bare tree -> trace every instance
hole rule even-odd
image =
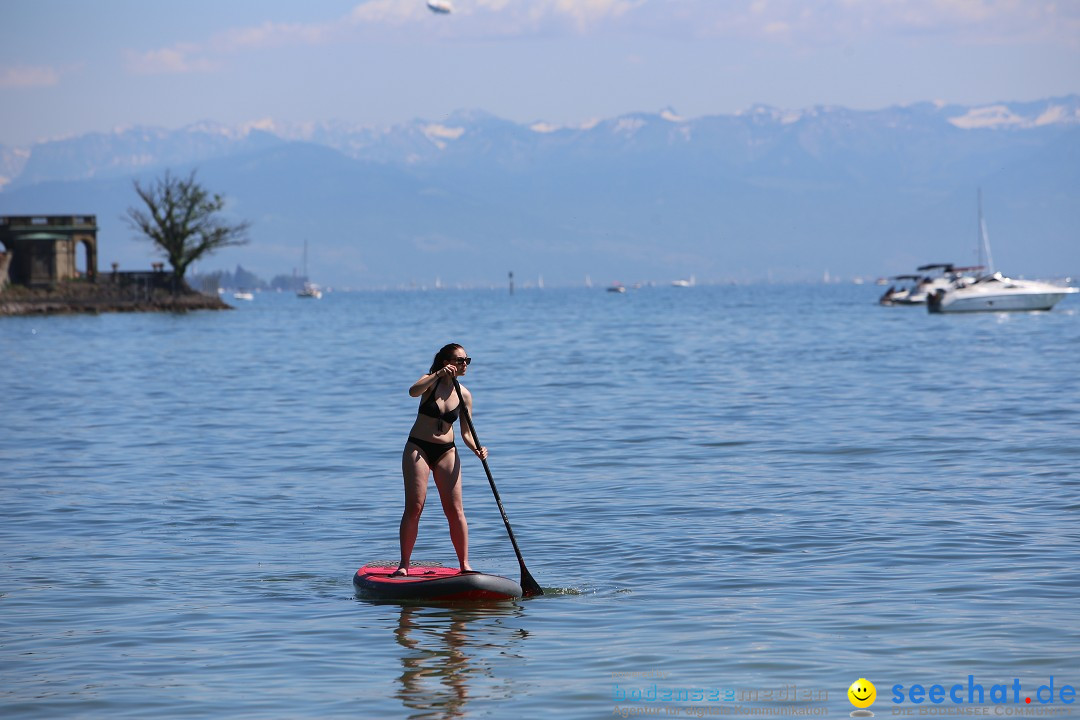
[[[144,185],[134,180],[134,189],[146,207],[129,207],[125,219],[130,226],[155,244],[172,266],[174,292],[184,286],[184,275],[192,262],[221,248],[243,245],[249,242],[247,235],[250,223],[245,221],[229,225],[219,215],[225,205],[225,197],[219,194],[212,194],[196,181],[194,170],[186,179],[177,177],[166,171],[163,177]]]

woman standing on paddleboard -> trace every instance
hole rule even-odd
[[[428,373],[419,378],[409,389],[410,396],[421,398],[417,416],[404,449],[402,463],[405,492],[405,505],[399,531],[401,553],[399,566],[392,575],[407,575],[412,551],[417,537],[419,521],[426,499],[428,478],[432,473],[449,524],[451,539],[463,571],[472,571],[468,559],[468,530],[462,504],[460,463],[454,441],[453,423],[457,420],[461,407],[454,385],[454,378],[465,374],[471,361],[463,347],[452,342],[439,350]],[[462,425],[462,440],[480,459],[487,459],[487,450],[477,444],[466,426]],[[461,386],[461,396],[471,416],[472,398],[468,390]]]

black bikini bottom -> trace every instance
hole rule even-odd
[[[418,448],[421,455],[430,466],[434,466],[446,453],[455,448],[455,444],[453,441],[446,443],[441,443],[426,441],[409,436],[407,443],[412,443]]]

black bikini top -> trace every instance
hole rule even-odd
[[[439,420],[449,425],[454,423],[458,418],[459,412],[457,408],[451,411],[444,412],[440,412],[436,400],[436,391],[441,380],[439,377],[431,390],[430,394],[426,400],[422,401],[418,409],[418,414],[422,414]]]

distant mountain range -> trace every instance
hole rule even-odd
[[[476,110],[382,129],[336,123],[286,125],[264,122],[237,128],[206,122],[176,130],[133,128],[43,142],[28,148],[0,147],[0,214],[91,213],[98,215],[101,262],[141,268],[151,262],[150,246],[135,240],[119,218],[136,201],[131,180],[197,168],[200,181],[230,198],[230,213],[254,222],[252,243],[203,262],[203,272],[240,263],[266,278],[298,267],[305,238],[310,242],[310,276],[325,284],[365,287],[406,285],[503,284],[509,270],[526,282],[542,275],[548,285],[641,280],[665,281],[695,273],[699,281],[797,280],[896,273],[930,261],[971,262],[976,242],[975,194],[981,186],[996,260],[1007,273],[1032,276],[1080,273],[1080,95],[975,107],[929,103],[865,112],[832,106],[790,111],[760,106],[735,115],[681,118],[672,110],[630,114],[573,127],[516,124]]]

